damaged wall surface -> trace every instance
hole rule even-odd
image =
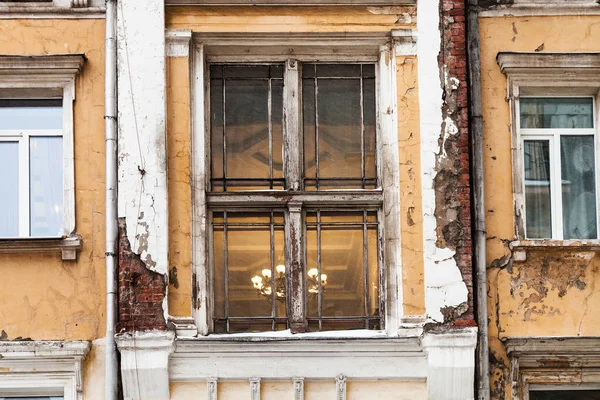
[[[512,358],[506,354],[506,344],[514,338],[532,339],[549,337],[570,338],[597,337],[600,333],[600,320],[594,310],[600,306],[600,296],[598,292],[600,259],[597,250],[587,246],[560,246],[568,243],[556,241],[552,248],[523,245],[518,249],[520,254],[512,250],[511,242],[515,239],[514,224],[513,183],[509,172],[513,167],[511,156],[511,119],[507,93],[507,78],[502,73],[496,61],[497,52],[568,53],[599,52],[599,17],[578,15],[543,16],[544,11],[541,5],[537,16],[519,17],[480,17],[481,65],[484,131],[484,161],[486,196],[488,295],[491,385],[493,399],[515,399],[522,384],[511,385],[515,377],[510,376]],[[538,374],[546,377],[538,379],[541,384],[562,382],[557,371]],[[569,359],[581,361],[580,355],[571,354]],[[581,382],[581,374],[570,383]],[[570,368],[568,361],[563,370]],[[559,359],[567,359],[563,353]]]

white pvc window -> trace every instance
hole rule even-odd
[[[523,177],[525,200],[525,230],[527,239],[556,239],[563,240],[576,239],[581,240],[598,238],[597,164],[598,142],[595,126],[595,103],[593,97],[522,97],[519,101],[519,122],[523,153]]]
[[[0,182],[2,193],[0,197],[0,238],[58,237],[63,234],[64,209],[63,170],[63,99],[45,99],[31,100],[0,100]]]

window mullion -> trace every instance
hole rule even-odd
[[[299,202],[290,202],[286,213],[285,224],[285,228],[286,244],[285,248],[286,256],[286,267],[288,279],[288,303],[287,301],[289,326],[292,333],[299,333],[306,332],[307,328],[306,309],[305,281],[303,272],[304,266],[304,246],[302,212],[302,204]]]
[[[562,198],[562,182],[561,153],[560,149],[561,143],[559,134],[553,134],[551,141],[551,149],[552,153],[551,158],[551,165],[553,169],[551,173],[551,190],[554,206],[552,211],[553,219],[553,238],[563,240],[563,221]],[[552,157],[554,157],[554,161],[552,161]]]
[[[30,232],[29,226],[30,224],[30,196],[29,149],[29,135],[24,132],[19,141],[19,201],[20,205],[19,214],[19,237],[30,237]]]
[[[302,188],[301,148],[300,119],[300,84],[298,64],[297,60],[287,60],[285,65],[284,84],[284,120],[283,141],[284,171],[286,183],[286,189],[296,191]]]

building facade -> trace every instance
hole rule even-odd
[[[600,7],[594,2],[534,1],[515,1],[505,5],[481,0],[478,20],[481,55],[481,85],[483,114],[483,149],[487,246],[490,371],[491,377],[491,399],[600,399],[597,352],[599,329],[595,309],[597,305],[598,257],[598,102],[599,34],[596,27],[600,17]]]
[[[168,0],[87,2],[54,0],[33,2],[0,2],[0,164],[8,173],[0,179],[9,194],[0,201],[0,265],[5,273],[0,294],[0,329],[0,397],[87,399],[437,399],[474,399],[476,329],[472,272],[470,157],[469,150],[465,5],[462,0],[311,0],[299,2],[288,0]],[[111,219],[113,200],[117,200],[117,218]],[[112,347],[114,336],[118,350],[118,365]]]

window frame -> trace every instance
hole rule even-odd
[[[0,89],[3,98],[9,99],[52,98],[62,97],[62,124],[61,135],[63,139],[63,220],[62,235],[55,237],[34,237],[0,238],[0,252],[15,252],[60,250],[64,259],[73,260],[81,246],[79,238],[75,233],[75,193],[74,170],[74,122],[75,80],[77,76],[81,71],[86,60],[85,55],[78,53],[73,54],[55,55],[23,56],[0,55]]]
[[[598,137],[598,125],[600,121],[598,117],[599,107],[598,109],[600,89],[596,95],[578,95],[576,90],[573,95],[549,95],[544,89],[531,91],[527,94],[515,99],[515,106],[519,114],[515,117],[520,141],[519,146],[523,149],[525,140],[549,141],[550,161],[551,214],[552,238],[530,238],[526,237],[527,230],[526,215],[523,219],[523,228],[525,240],[564,240],[563,219],[563,211],[561,191],[562,184],[561,179],[562,175],[561,146],[560,140],[562,136],[590,136],[594,138],[595,180],[596,193],[598,193],[598,185],[600,181],[600,174],[598,169],[600,165],[600,159],[598,155],[600,150],[600,141]],[[566,129],[562,128],[538,128],[530,129],[520,127],[520,98],[592,98],[593,122],[593,128]],[[600,202],[596,195],[596,234],[600,239]],[[523,177],[522,182],[522,192],[525,197],[525,187],[524,170],[522,170]],[[525,216],[526,211],[524,206],[523,211]],[[522,203],[525,207],[525,199]]]
[[[600,180],[600,143],[598,131],[600,120],[598,107],[600,103],[600,53],[558,53],[500,52],[497,56],[497,62],[501,71],[507,76],[507,102],[509,102],[512,163],[512,176],[513,198],[515,216],[514,221],[514,240],[509,247],[516,251],[515,256],[518,261],[525,261],[526,255],[522,250],[526,248],[568,247],[572,249],[583,248],[598,249],[599,239],[577,239],[565,240],[556,238],[546,239],[530,239],[526,238],[525,221],[524,165],[523,140],[520,125],[520,107],[519,98],[524,97],[594,97],[594,110],[596,165],[596,190],[598,191]],[[597,202],[597,213],[600,212],[600,202]]]
[[[401,289],[399,265],[399,222],[383,210],[399,208],[397,149],[385,145],[397,137],[395,85],[395,62],[393,41],[389,33],[348,34],[250,34],[241,45],[239,35],[219,34],[199,34],[194,37],[191,54],[192,94],[192,221],[193,314],[198,333],[203,336],[211,334],[212,316],[212,281],[209,237],[211,232],[209,208],[217,204],[224,206],[243,206],[247,194],[225,193],[210,193],[210,164],[208,160],[210,138],[208,64],[213,63],[255,63],[286,62],[290,59],[305,62],[340,63],[366,62],[375,64],[376,72],[377,136],[378,177],[381,187],[389,189],[367,193],[363,190],[350,190],[341,194],[322,192],[299,192],[292,202],[285,198],[286,191],[257,191],[251,200],[264,207],[285,208],[290,226],[302,234],[304,228],[301,204],[312,206],[325,204],[335,206],[352,204],[356,207],[378,205],[381,217],[380,224],[380,243],[384,264],[380,270],[385,276],[385,287],[381,288],[380,297],[387,308],[381,317],[387,333],[398,329],[400,296],[390,296]],[[303,311],[304,303],[290,307],[288,318],[292,332],[304,332],[307,314]],[[299,172],[286,175],[286,187],[298,188],[293,182],[299,182],[302,159],[289,161],[284,154],[288,170]],[[297,87],[302,82],[289,82],[284,75],[284,105],[296,100],[300,109],[299,99],[288,100],[291,93],[287,88]],[[284,118],[285,129],[294,131],[299,124],[297,112],[294,118]],[[288,260],[302,259],[303,245],[296,255],[288,256]],[[385,165],[392,167],[384,174],[383,163],[396,160]],[[396,184],[385,185],[395,179]],[[296,139],[301,143],[301,134]],[[266,337],[271,332],[263,332]]]

